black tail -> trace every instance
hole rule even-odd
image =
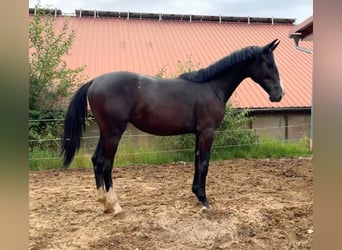
[[[68,167],[68,166],[72,161],[76,152],[80,147],[81,142],[81,138],[86,126],[87,108],[87,93],[92,81],[90,81],[79,88],[74,95],[69,105],[64,123],[64,133],[61,144],[62,148],[62,152],[64,160],[64,167]]]

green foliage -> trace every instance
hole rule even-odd
[[[213,144],[213,147],[217,146],[238,145],[251,145],[257,141],[257,136],[253,130],[249,129],[250,119],[248,115],[248,109],[234,109],[229,101],[226,106],[225,115],[216,133],[216,138]]]
[[[69,24],[68,20],[64,21],[60,29],[56,28],[55,19],[48,10],[41,9],[39,2],[36,7],[36,14],[33,19],[29,22],[29,118],[29,141],[30,152],[35,147],[46,150],[59,150],[59,141],[54,140],[61,137],[63,126],[63,120],[65,116],[65,106],[73,91],[84,79],[83,71],[85,67],[80,67],[73,69],[68,68],[64,58],[68,55],[75,37],[75,30],[69,30]]]
[[[163,78],[165,75],[167,71],[167,69],[165,66],[163,67],[156,73],[156,77],[161,78]]]
[[[60,150],[60,142],[55,138],[60,138],[63,133],[63,123],[65,115],[65,110],[55,111],[43,111],[45,112],[34,110],[29,110],[29,145],[30,149],[37,147],[42,149],[53,150]]]
[[[37,5],[36,8],[36,14],[33,19],[29,24],[29,51],[30,55],[29,60],[29,110],[57,110],[63,108],[67,99],[70,95],[74,87],[84,79],[82,73],[85,67],[80,67],[73,69],[69,69],[66,63],[63,59],[64,56],[68,55],[75,37],[75,30],[69,31],[68,21],[65,20],[60,30],[56,30],[55,19],[52,15],[46,12]]]
[[[177,64],[177,68],[176,72],[172,73],[171,76],[174,77],[179,75],[183,73],[187,73],[192,71],[197,70],[200,68],[200,63],[198,62],[193,62],[192,55],[187,55],[187,56],[186,60],[182,61],[180,61],[178,60]]]
[[[183,73],[190,72],[196,70],[197,70],[200,68],[200,64],[199,62],[195,63],[193,62],[192,55],[187,55],[185,60],[183,61],[178,60],[177,63],[177,68],[175,72],[170,72],[172,73],[167,74],[167,67],[163,67],[156,73],[156,77],[163,78],[171,78],[176,77]]]

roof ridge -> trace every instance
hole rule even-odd
[[[164,20],[178,21],[199,22],[206,21],[206,22],[245,23],[251,24],[252,23],[259,23],[282,24],[294,24],[297,19],[287,18],[263,17],[239,16],[211,15],[187,14],[180,14],[160,13],[140,12],[120,11],[116,11],[90,10],[76,9],[74,13],[63,13],[60,9],[54,8],[56,9],[41,9],[53,13],[57,10],[59,16],[70,15],[78,17],[85,17],[85,16],[97,18],[110,17],[115,18],[138,19],[149,19],[161,21]],[[35,14],[35,8],[29,8],[29,14]]]

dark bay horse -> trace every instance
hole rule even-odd
[[[165,79],[128,72],[114,72],[101,75],[90,81],[78,89],[74,95],[69,105],[64,124],[64,134],[62,140],[62,151],[64,158],[64,166],[69,166],[80,146],[82,133],[85,128],[88,101],[100,131],[99,141],[92,159],[99,199],[105,206],[105,212],[119,213],[121,209],[114,190],[112,179],[113,162],[120,139],[129,122],[142,131],[156,135],[176,135],[188,133],[192,133],[196,136],[194,164],[195,168],[192,191],[205,208],[209,208],[205,190],[211,147],[214,137],[214,133],[220,124],[224,116],[226,103],[234,91],[243,79],[249,77],[263,88],[268,93],[270,102],[279,102],[284,94],[276,64],[273,55],[273,50],[278,46],[279,42],[277,39],[264,46],[252,46],[236,51],[213,64],[200,70],[182,74],[174,79]]]

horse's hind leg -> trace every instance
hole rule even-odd
[[[100,134],[99,142],[98,142],[96,150],[94,153],[92,157],[92,161],[94,170],[96,186],[98,195],[97,201],[104,203],[105,201],[105,190],[103,176],[104,154],[103,156],[104,144],[104,140],[102,134]]]
[[[92,157],[93,167],[94,167],[95,179],[97,190],[98,196],[97,201],[103,203],[105,208],[104,213],[110,213],[114,212],[116,214],[121,212],[122,210],[120,206],[113,186],[112,175],[113,162],[121,136],[121,133],[114,135],[104,137],[101,132],[99,141],[95,152]]]
[[[103,178],[105,186],[105,204],[104,202],[105,208],[105,213],[110,213],[114,212],[114,214],[120,213],[122,210],[119,204],[113,184],[112,175],[112,171],[114,158],[117,151],[118,145],[122,134],[126,128],[126,124],[121,124],[123,125],[118,127],[113,131],[104,137],[104,157],[103,174]]]

